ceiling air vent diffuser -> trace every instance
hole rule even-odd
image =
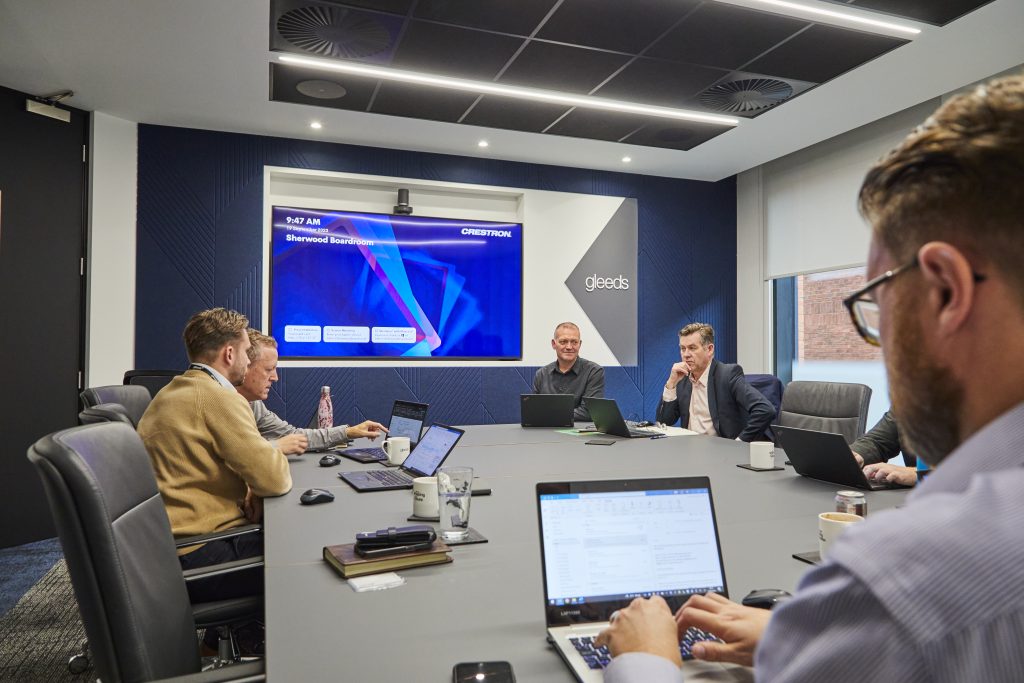
[[[277,22],[276,28],[280,35],[293,45],[305,51],[326,57],[352,59],[360,59],[374,56],[391,48],[392,36],[388,28],[373,15],[341,7],[325,6],[307,6],[293,9],[281,15]]]
[[[703,91],[697,98],[703,106],[715,111],[746,115],[761,112],[789,99],[794,95],[794,88],[785,81],[769,78],[750,78],[715,84]]]

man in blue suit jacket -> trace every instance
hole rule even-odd
[[[714,359],[714,330],[709,324],[693,323],[679,331],[679,342],[682,361],[673,365],[657,411],[657,421],[671,426],[682,417],[682,426],[701,434],[709,434],[748,442],[762,438],[765,430],[775,417],[775,410],[765,397],[746,382],[742,367],[737,364],[722,363]]]

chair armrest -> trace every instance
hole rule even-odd
[[[157,683],[259,683],[266,681],[265,663],[262,659],[258,661],[249,661],[196,673],[161,680]]]
[[[183,572],[184,580],[188,582],[225,574],[232,573],[246,569],[264,566],[264,557],[261,555],[228,562],[185,570]]]
[[[222,531],[180,538],[175,540],[175,547],[180,548],[203,544],[211,541],[230,538],[250,533],[262,531],[262,524],[249,524]]]

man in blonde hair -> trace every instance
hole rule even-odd
[[[180,537],[222,531],[256,521],[262,511],[261,497],[282,495],[290,490],[292,482],[286,455],[259,435],[250,407],[234,388],[242,382],[249,364],[246,316],[222,307],[199,312],[188,321],[183,335],[190,367],[158,393],[139,422],[138,432],[148,451],[174,535]],[[188,569],[262,554],[262,534],[255,533],[185,548],[179,551],[182,567]],[[214,600],[262,593],[262,570],[253,570],[189,583],[189,593],[194,601]]]
[[[263,402],[268,397],[271,385],[279,379],[276,372],[278,360],[277,343],[275,339],[254,329],[249,329],[248,334],[251,345],[248,351],[250,364],[243,381],[236,389],[250,403],[260,434],[283,450],[287,454],[298,454],[307,451],[321,451],[333,447],[344,446],[351,439],[366,437],[372,440],[388,432],[381,423],[369,420],[354,426],[342,425],[324,429],[303,429],[290,424],[268,409]]]
[[[840,536],[825,562],[803,576],[795,596],[771,612],[743,607],[717,595],[691,597],[674,618],[661,598],[633,601],[599,639],[616,655],[604,677],[610,683],[680,681],[678,632],[696,624],[725,641],[694,646],[698,659],[754,664],[758,682],[951,681],[1019,682],[1024,668],[1024,543],[1020,543],[1024,516],[1024,367],[1017,359],[1024,332],[1024,77],[1000,79],[951,100],[869,171],[860,192],[861,213],[873,224],[867,285],[844,301],[862,338],[883,348],[894,413],[907,446],[934,469],[931,475],[912,492],[902,508],[875,513]]]

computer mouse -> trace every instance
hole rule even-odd
[[[304,505],[311,505],[333,501],[336,497],[331,492],[324,489],[312,488],[301,494],[300,499],[300,503]]]
[[[326,454],[320,458],[319,463],[320,467],[329,467],[337,465],[340,463],[340,458],[333,454]]]
[[[759,589],[752,591],[742,599],[742,604],[746,606],[771,610],[774,606],[791,598],[791,593],[778,589]]]

